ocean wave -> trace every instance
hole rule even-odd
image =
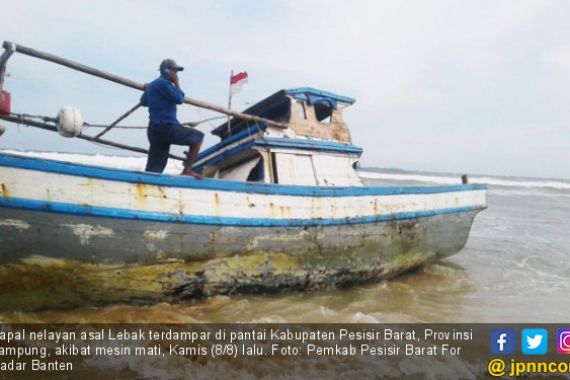
[[[468,180],[472,183],[481,183],[493,186],[546,189],[565,190],[570,190],[570,182],[559,180],[529,180],[531,179],[502,178],[486,176],[470,176]],[[462,182],[460,176],[453,177],[448,175],[435,175],[408,173],[389,173],[361,170],[357,172],[362,178],[371,179],[376,179],[402,181],[410,181],[431,183],[438,184],[457,184]]]
[[[16,155],[68,162],[80,164],[102,166],[102,167],[119,168],[129,170],[144,171],[146,165],[147,157],[145,156],[136,157],[132,156],[115,156],[96,154],[88,155],[90,154],[69,153],[47,152],[24,151],[6,150],[0,152]],[[169,160],[166,168],[164,172],[168,174],[179,174],[182,169],[182,164],[174,160]]]

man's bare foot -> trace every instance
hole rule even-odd
[[[204,177],[204,176],[191,170],[184,170],[181,174],[181,175],[195,177],[193,178],[199,179],[203,179]]]

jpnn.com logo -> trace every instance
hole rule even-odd
[[[514,330],[510,329],[496,329],[491,332],[490,346],[491,344],[491,353],[497,355],[510,355],[516,353],[516,334]]]

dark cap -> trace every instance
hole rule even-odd
[[[172,59],[164,59],[161,63],[159,69],[161,71],[165,69],[169,69],[175,71],[182,71],[185,69],[184,68],[176,64],[176,62]]]

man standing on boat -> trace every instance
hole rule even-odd
[[[162,173],[166,166],[171,144],[189,146],[189,152],[187,152],[187,160],[184,165],[185,167],[181,174],[199,178],[203,178],[199,173],[193,172],[192,168],[201,146],[204,137],[203,133],[195,129],[182,127],[177,118],[177,105],[182,104],[185,96],[179,85],[178,72],[183,70],[183,67],[177,65],[173,59],[164,59],[160,65],[160,77],[147,84],[141,99],[141,105],[149,108],[149,126],[147,130],[147,134],[150,146],[146,169],[150,172]]]

